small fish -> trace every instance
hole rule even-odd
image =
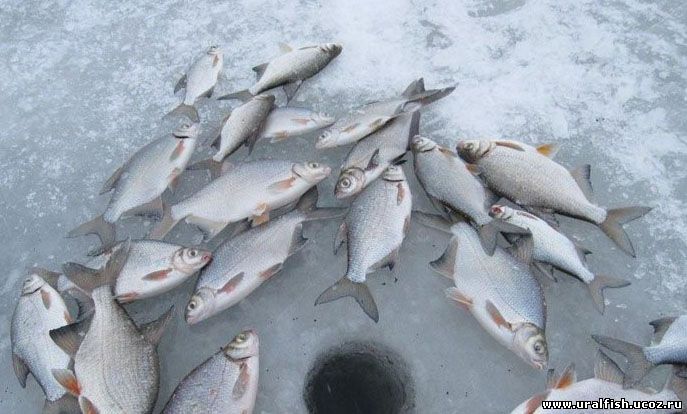
[[[288,102],[293,98],[303,81],[315,75],[325,67],[342,52],[342,45],[331,43],[317,45],[293,49],[285,44],[279,44],[282,54],[268,62],[257,66],[252,69],[257,74],[257,82],[248,89],[223,96],[217,99],[239,99],[246,100],[253,96],[276,87],[283,87]]]
[[[335,240],[334,249],[335,253],[343,243],[347,243],[348,251],[347,272],[341,279],[322,293],[317,299],[315,305],[330,302],[348,296],[353,297],[371,319],[378,323],[379,317],[377,306],[365,282],[368,274],[387,266],[391,271],[395,265],[401,245],[409,228],[412,205],[412,197],[408,183],[401,167],[393,164],[386,169],[381,179],[374,182],[353,201],[349,211],[339,229]]]
[[[326,113],[316,112],[306,108],[290,107],[286,107],[274,108],[267,117],[260,133],[258,139],[270,139],[270,142],[274,143],[293,137],[302,136],[331,125],[337,120]]]
[[[320,149],[348,145],[356,142],[371,134],[399,115],[416,111],[450,94],[456,87],[452,87],[425,91],[424,86],[424,80],[420,78],[410,84],[401,96],[387,101],[378,101],[367,104],[345,117],[340,119],[329,129],[325,131],[316,141],[316,148]]]
[[[232,168],[193,195],[170,207],[165,207],[165,213],[161,222],[151,231],[150,238],[161,239],[180,221],[184,219],[189,223],[198,226],[210,240],[229,224],[250,218],[255,226],[269,220],[270,211],[287,205],[296,201],[308,190],[327,177],[331,172],[331,167],[315,162],[295,163],[290,161],[260,160],[242,163]]]
[[[498,246],[492,257],[483,250],[477,232],[466,222],[458,222],[451,227],[452,237],[448,247],[442,256],[430,264],[433,270],[454,281],[455,287],[446,290],[446,296],[471,313],[488,333],[530,365],[539,369],[544,369],[548,359],[547,344],[545,334],[546,308],[542,288],[526,266]]]
[[[641,217],[651,211],[650,207],[628,207],[607,210],[592,203],[588,199],[592,191],[590,179],[590,165],[585,165],[571,172],[550,158],[550,154],[530,150],[523,144],[516,141],[482,140],[484,141],[463,141],[458,143],[457,149],[460,156],[471,165],[472,170],[485,180],[488,187],[496,193],[530,210],[546,210],[584,220],[595,224],[625,252],[635,258],[635,253],[631,241],[622,226],[626,223]]]
[[[172,314],[172,308],[156,321],[137,327],[124,309],[116,301],[111,287],[126,262],[130,247],[128,243],[115,252],[101,271],[95,273],[90,269],[75,263],[68,263],[63,266],[64,274],[82,290],[90,294],[94,303],[94,311],[91,316],[72,324],[50,331],[50,338],[74,360],[74,369],[53,369],[53,375],[64,388],[78,399],[79,405],[83,413],[147,413],[152,411],[157,397],[159,382],[159,365],[156,347]]]
[[[671,413],[682,412],[674,409],[624,409],[620,406],[602,405],[596,408],[580,409],[542,409],[542,402],[589,402],[601,404],[610,404],[623,402],[629,404],[640,401],[649,402],[657,402],[678,401],[686,395],[686,390],[685,380],[675,376],[670,377],[666,386],[661,392],[652,392],[648,390],[632,389],[624,389],[621,384],[623,383],[623,373],[617,365],[603,352],[599,352],[594,369],[594,377],[577,382],[574,365],[569,365],[559,377],[551,369],[549,373],[546,391],[536,394],[513,410],[511,414],[544,414],[550,412],[575,414],[590,413],[625,413],[629,414]]]
[[[317,191],[314,186],[299,201],[295,210],[263,225],[246,230],[221,244],[215,252],[213,262],[201,272],[196,285],[195,291],[186,309],[186,319],[189,324],[195,324],[216,314],[236,304],[252,293],[257,288],[281,270],[286,259],[300,250],[306,243],[302,228],[304,222],[341,216],[344,211],[334,208],[316,209]]]
[[[83,224],[69,232],[67,238],[90,234],[97,234],[103,246],[98,251],[108,250],[116,243],[115,222],[124,215],[160,215],[162,211],[161,195],[168,187],[173,186],[178,176],[183,172],[195,149],[199,129],[197,124],[183,124],[173,132],[171,137],[165,136],[150,143],[135,153],[128,162],[115,171],[102,188],[100,195],[114,190],[112,196],[104,213],[92,220]]]
[[[180,89],[185,89],[185,93],[183,102],[171,112],[167,116],[179,114],[184,115],[196,123],[200,122],[197,110],[194,105],[198,98],[202,96],[209,98],[212,96],[214,89],[223,66],[223,52],[218,46],[214,45],[208,48],[205,53],[193,62],[186,73],[178,81],[174,89],[175,95]]]
[[[259,370],[259,340],[257,335],[254,331],[248,330],[237,335],[228,345],[201,364],[192,371],[180,382],[161,413],[164,414],[221,413],[234,414],[252,414],[257,394]]]
[[[628,361],[628,366],[624,383],[624,387],[633,387],[643,379],[654,366],[665,364],[671,364],[681,366],[677,374],[687,377],[687,355],[687,314],[677,317],[666,317],[650,322],[654,329],[656,338],[659,342],[657,344],[643,347],[635,344],[600,335],[591,335],[596,342],[612,351],[622,354]]]

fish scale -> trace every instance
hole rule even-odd
[[[211,157],[214,161],[219,162],[232,153],[247,140],[254,143],[259,130],[264,122],[274,103],[274,95],[258,95],[245,103],[233,109],[228,117],[223,123],[220,134],[220,143],[218,151]]]
[[[654,364],[661,364],[672,363],[683,364],[687,363],[687,331],[687,315],[682,315],[677,318],[670,326],[661,339],[658,344],[644,348],[644,352],[648,360]]]
[[[293,107],[280,107],[272,110],[267,117],[260,132],[260,139],[271,139],[271,143],[289,138],[304,135],[317,130],[328,126],[335,122],[335,119],[324,113],[319,113],[309,109]]]
[[[218,77],[223,65],[223,53],[214,54],[204,53],[189,67],[186,77],[186,86],[184,100],[184,104],[189,105],[193,105],[197,99],[203,95],[209,90],[213,88],[217,82]]]

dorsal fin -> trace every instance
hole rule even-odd
[[[147,339],[150,344],[157,345],[161,338],[168,323],[173,315],[174,306],[171,306],[169,310],[167,311],[157,319],[142,325],[139,329],[141,333]]]
[[[281,41],[278,45],[281,53],[284,54],[293,51],[293,49],[289,44],[282,42]]]
[[[590,178],[591,168],[590,164],[584,164],[570,171],[571,175],[578,185],[586,197],[589,199],[592,198],[593,190]]]
[[[523,152],[525,151],[523,147],[521,147],[518,143],[509,141],[494,141],[495,144],[499,146],[510,148],[518,151]]]
[[[537,152],[549,158],[554,158],[561,146],[557,143],[549,143],[547,144],[543,144],[536,147]]]
[[[622,371],[614,361],[603,351],[599,349],[594,368],[594,374],[595,378],[602,380],[619,384],[622,384],[624,380],[624,375]]]
[[[252,69],[256,74],[256,79],[259,81],[263,75],[266,69],[269,64],[269,61],[265,63],[261,64],[254,67]]]
[[[374,169],[379,165],[379,148],[377,148],[374,152],[370,158],[366,167],[365,168],[366,172]]]
[[[454,273],[456,257],[458,246],[458,240],[454,236],[450,241],[444,253],[436,260],[430,263],[430,267],[435,271],[449,278],[454,278]]]
[[[561,389],[566,388],[570,386],[576,382],[576,375],[575,368],[573,362],[567,366],[563,372],[556,380],[553,388],[557,389]]]

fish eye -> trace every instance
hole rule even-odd
[[[536,341],[533,347],[533,348],[535,352],[536,353],[540,355],[543,353],[544,349],[544,347],[541,341]]]
[[[242,342],[246,341],[247,337],[244,333],[238,334],[236,338],[238,342]]]
[[[194,300],[190,301],[186,308],[191,311],[193,311],[197,306],[196,302],[197,301]]]
[[[181,125],[182,130],[183,129],[187,129],[190,128],[190,125],[187,123],[185,123]]]
[[[343,178],[340,183],[342,187],[346,188],[350,187],[351,183],[351,180],[347,178]]]
[[[192,257],[198,256],[197,255],[198,253],[196,249],[192,249],[189,251],[189,255]]]
[[[319,163],[314,162],[310,162],[309,164],[308,162],[308,166],[311,168],[315,169],[319,167]]]

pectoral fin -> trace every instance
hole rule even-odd
[[[496,307],[489,299],[486,303],[486,309],[490,316],[492,320],[496,325],[512,331],[512,325],[507,321]]]
[[[187,80],[187,76],[185,73],[178,81],[175,86],[174,90],[174,94],[175,94],[180,90],[186,87]]]
[[[282,86],[287,98],[287,105],[289,101],[290,102],[297,92],[302,83],[302,80],[298,80],[298,81],[286,84]]]
[[[12,355],[13,361],[13,368],[22,388],[26,388],[26,380],[29,372],[29,368],[21,358],[17,354],[13,353]]]
[[[459,289],[455,287],[445,289],[445,293],[446,297],[456,302],[457,305],[466,310],[470,310],[473,303],[472,299],[468,297],[461,293]]]
[[[289,178],[275,182],[267,187],[268,191],[275,193],[280,193],[285,191],[293,187],[297,179],[294,175]]]
[[[248,387],[250,379],[250,375],[247,363],[243,362],[240,366],[239,370],[239,374],[236,381],[232,391],[232,398],[235,400],[239,400],[245,393]]]

